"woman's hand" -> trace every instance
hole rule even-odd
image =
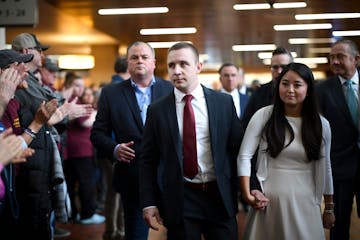
[[[335,219],[334,212],[333,210],[324,210],[323,217],[323,224],[324,228],[329,229],[333,227],[334,227],[335,223]]]

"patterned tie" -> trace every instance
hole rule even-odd
[[[195,177],[198,172],[197,155],[196,139],[195,120],[194,112],[191,103],[192,98],[193,100],[193,95],[185,95],[184,97],[185,103],[183,115],[183,147],[184,163],[183,161],[184,167],[184,172],[185,176],[191,179]]]
[[[356,126],[358,126],[358,102],[353,89],[352,86],[352,81],[350,80],[348,80],[344,83],[346,87],[346,98],[347,104],[353,120]]]

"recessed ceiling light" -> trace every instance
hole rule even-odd
[[[289,2],[287,3],[275,3],[273,4],[273,8],[277,9],[290,8],[303,8],[307,6],[306,2]]]
[[[172,41],[170,42],[146,42],[153,48],[169,48],[180,41]],[[191,43],[190,41],[181,41],[182,42],[186,42]]]
[[[333,31],[332,34],[334,36],[360,36],[360,30],[353,30],[349,31]]]
[[[95,60],[94,56],[90,55],[60,55],[58,59],[59,68],[64,69],[90,69],[94,68],[95,64]]]
[[[289,39],[288,40],[289,44],[313,44],[328,43],[332,43],[336,42],[336,39],[334,38],[291,38]]]
[[[272,4],[267,3],[249,4],[237,4],[233,5],[233,9],[236,10],[253,10],[268,9],[273,8],[277,9],[290,8],[302,8],[307,6],[306,2],[290,2],[286,3],[275,3],[271,5]]]
[[[265,9],[269,9],[271,8],[270,4],[266,3],[262,3],[260,4],[237,4],[233,5],[233,9],[236,10],[254,10]]]
[[[185,28],[161,28],[145,29],[141,29],[140,32],[141,35],[156,35],[175,34],[191,34],[196,33],[197,29],[193,27],[189,27]]]
[[[149,14],[162,13],[166,13],[170,10],[166,7],[149,7],[147,8],[117,8],[103,9],[99,9],[98,12],[99,15],[117,15],[136,14]]]
[[[360,18],[360,13],[324,13],[322,14],[299,14],[295,15],[295,19],[298,20],[310,20],[327,19],[337,19],[356,18]]]
[[[312,58],[294,58],[294,62],[296,62],[306,64],[324,64],[328,63],[328,58],[326,57],[314,57]]]
[[[258,44],[256,45],[233,45],[232,48],[233,51],[270,51],[275,49],[276,47],[276,45],[274,44]]]
[[[272,52],[259,52],[257,55],[259,59],[268,59],[272,58]],[[295,52],[291,52],[291,54],[293,58],[297,57],[297,53]]]
[[[274,30],[278,31],[282,31],[299,30],[306,30],[323,29],[330,29],[332,28],[332,24],[328,23],[323,23],[319,24],[299,24],[281,25],[274,25]]]

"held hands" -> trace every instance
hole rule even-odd
[[[158,225],[160,224],[161,225],[163,224],[162,219],[160,216],[158,209],[155,207],[149,207],[151,208],[144,209],[143,212],[143,217],[148,227],[156,231],[160,230],[159,229]],[[154,219],[156,220],[155,224],[153,220]]]
[[[251,190],[250,194],[251,195],[244,199],[250,204],[254,209],[260,210],[264,210],[266,207],[269,201],[269,199],[265,197],[265,196],[261,191],[254,189],[256,190]]]
[[[324,209],[323,216],[323,224],[324,228],[329,229],[333,227],[334,227],[335,221],[334,210],[332,209],[330,210]]]
[[[127,143],[121,143],[117,149],[116,150],[116,154],[119,160],[123,162],[130,163],[135,157],[135,152],[131,147],[134,143],[135,142],[131,141]]]

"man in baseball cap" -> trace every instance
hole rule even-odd
[[[44,45],[39,42],[36,36],[36,35],[29,33],[22,33],[18,35],[17,35],[13,41],[12,44],[12,48],[17,51],[20,51],[26,48],[27,49],[35,49],[43,51],[47,50],[50,46],[48,45]]]
[[[4,69],[8,68],[11,64],[16,62],[19,63],[25,63],[30,62],[33,58],[33,54],[21,54],[13,50],[7,49],[2,49],[4,50],[0,50],[0,69]]]
[[[47,86],[54,91],[56,90],[54,86],[54,85],[56,81],[56,73],[60,70],[57,64],[50,59],[51,58],[46,57],[44,60],[43,65],[40,69],[41,78],[42,82],[43,85]]]

